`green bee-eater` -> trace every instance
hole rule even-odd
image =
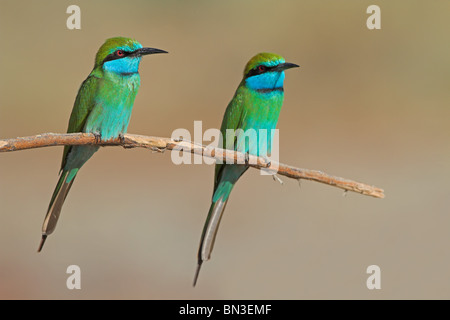
[[[221,127],[222,139],[222,146],[219,147],[259,156],[264,156],[271,152],[273,135],[273,130],[276,126],[284,97],[284,91],[283,87],[285,75],[284,70],[299,66],[295,64],[285,62],[284,58],[278,55],[269,53],[260,53],[253,57],[247,64],[244,71],[244,76],[225,112]],[[249,167],[243,164],[216,164],[215,168],[214,189],[212,201],[202,233],[198,255],[198,265],[194,280],[194,287],[196,283],[202,263],[210,258],[219,225],[226,205],[233,187],[240,177]],[[257,135],[255,141],[246,140],[245,131],[250,129],[255,130]],[[227,140],[227,129],[236,130],[236,136]],[[266,138],[259,139],[264,134]]]
[[[73,133],[77,132],[94,133],[102,142],[121,137],[126,133],[130,118],[134,101],[140,85],[140,77],[138,71],[142,56],[157,53],[168,53],[163,50],[151,48],[145,48],[135,40],[122,37],[114,37],[106,40],[97,53],[93,70],[82,84],[78,92],[70,118],[67,133]],[[42,239],[38,251],[41,251],[47,236],[53,232],[61,212],[61,208],[79,170],[100,147],[95,146],[65,146],[63,154],[59,180],[52,196],[42,228]]]

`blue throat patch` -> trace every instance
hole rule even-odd
[[[254,90],[262,92],[268,92],[276,90],[278,91],[282,91],[285,77],[284,71],[279,72],[268,72],[258,75],[252,76],[246,79],[245,80],[247,87]]]
[[[107,71],[112,72],[123,75],[130,75],[138,72],[139,66],[142,57],[138,57],[134,56],[136,57],[125,57],[125,58],[108,61],[103,64],[103,69]]]

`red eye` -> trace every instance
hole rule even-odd
[[[262,72],[266,71],[266,67],[262,65],[260,65],[259,67],[258,65],[258,69],[261,73]]]
[[[117,56],[122,57],[126,54],[125,53],[123,50],[117,50],[116,53]]]

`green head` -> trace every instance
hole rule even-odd
[[[95,68],[101,68],[106,71],[112,72],[125,75],[128,74],[132,74],[138,72],[139,64],[141,60],[142,56],[150,54],[161,53],[167,53],[166,51],[153,48],[145,48],[137,41],[129,38],[121,37],[116,37],[107,39],[97,52],[95,62]]]
[[[271,53],[260,53],[251,58],[247,64],[244,71],[244,79],[245,85],[251,89],[262,92],[269,92],[275,90],[281,90],[283,87],[285,75],[284,70],[300,66],[294,64],[285,62],[285,59],[279,55]]]

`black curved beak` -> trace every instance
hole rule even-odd
[[[273,69],[272,70],[282,71],[292,68],[300,67],[299,65],[292,63],[285,62],[287,63],[282,63],[278,65]]]
[[[145,55],[161,53],[167,53],[169,52],[160,49],[152,48],[141,48],[139,49],[134,51],[133,54],[136,55],[142,56]]]

